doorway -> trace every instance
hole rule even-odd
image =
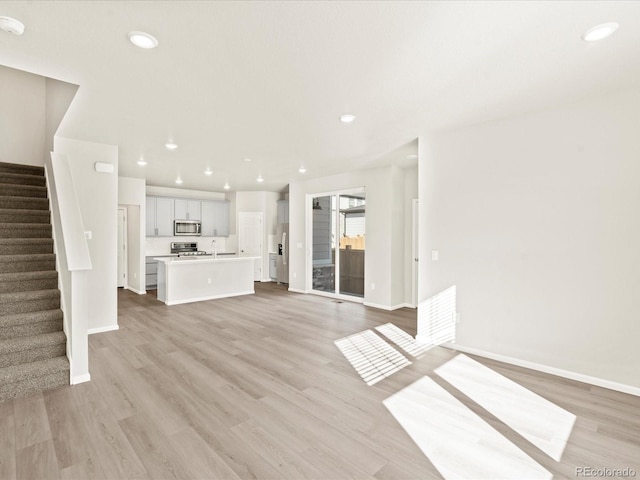
[[[349,300],[360,301],[364,300],[365,272],[366,231],[365,213],[366,209],[366,198],[364,189],[353,191],[345,191],[313,196],[311,213],[312,223],[312,266],[311,279],[312,291],[316,293],[344,298]]]

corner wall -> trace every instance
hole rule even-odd
[[[84,229],[92,232],[92,238],[88,242],[93,269],[87,273],[89,297],[87,301],[89,311],[88,332],[93,333],[117,329],[117,218],[118,196],[118,149],[114,146],[55,137],[54,142],[54,151],[67,156],[69,162],[83,221]],[[99,173],[94,170],[95,161],[114,164],[114,174]]]
[[[428,133],[420,137],[420,258],[431,259],[430,250],[439,250],[440,260],[420,263],[420,297],[421,301],[452,285],[457,285],[459,320],[456,345],[484,354],[509,358],[614,384],[640,388],[639,366],[640,310],[640,223],[638,219],[640,164],[640,91],[635,89],[548,110],[449,132]]]

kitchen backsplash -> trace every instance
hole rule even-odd
[[[193,236],[165,237],[146,237],[145,247],[146,251],[145,256],[170,254],[170,242],[194,242],[198,244],[198,249],[204,251],[211,252],[212,248],[212,241],[216,239],[216,246],[217,252],[237,252],[237,235],[231,235],[228,237],[213,237]]]

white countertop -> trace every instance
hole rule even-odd
[[[182,257],[157,257],[153,259],[164,263],[167,265],[202,263],[210,263],[233,262],[248,260],[254,260],[261,257],[255,257],[245,256],[241,257],[221,256],[215,258],[211,256],[184,256]]]

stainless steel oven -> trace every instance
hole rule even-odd
[[[174,220],[174,236],[201,236],[201,222],[196,220]]]

